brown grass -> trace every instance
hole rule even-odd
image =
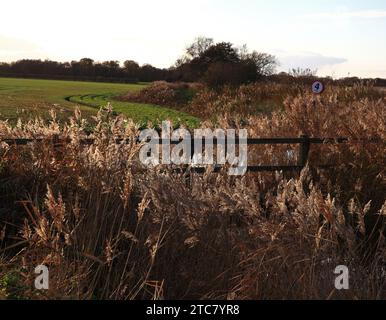
[[[264,114],[270,114],[271,112],[283,109],[286,99],[305,96],[310,97],[311,89],[311,85],[314,80],[310,79],[308,85],[301,82],[285,83],[255,83],[238,87],[225,87],[219,90],[213,90],[206,88],[200,89],[193,100],[184,107],[186,111],[202,119],[209,119],[213,121],[218,117],[222,118],[225,113],[244,119],[249,116]],[[372,86],[371,84],[359,83],[351,87],[346,87],[336,84],[326,84],[325,96],[336,101],[347,105],[362,99],[369,99],[373,100],[385,99],[385,93]],[[312,98],[310,101],[316,100]]]
[[[385,144],[359,144],[352,141],[343,146],[327,145],[312,149],[309,166],[299,175],[278,173],[247,174],[243,177],[229,177],[226,172],[192,175],[189,185],[184,174],[177,174],[167,168],[144,169],[138,162],[138,144],[116,145],[111,142],[116,137],[133,137],[139,128],[118,118],[112,119],[100,113],[93,133],[96,143],[88,148],[78,143],[86,134],[86,124],[78,112],[68,124],[60,125],[53,119],[49,124],[36,120],[13,127],[4,122],[0,122],[0,137],[50,137],[55,134],[72,138],[72,142],[55,149],[51,143],[38,143],[21,147],[0,144],[0,266],[0,279],[8,279],[10,274],[18,274],[13,285],[0,284],[0,294],[4,297],[99,299],[193,299],[386,299],[385,259],[386,255],[385,234],[386,201]],[[202,126],[246,127],[252,137],[297,136],[302,133],[322,137],[373,137],[386,140],[385,100],[357,98],[364,88],[345,91],[328,92],[319,98],[306,93],[290,96],[285,102],[283,110],[266,115],[234,114],[226,106],[222,116]],[[282,148],[277,149],[267,146],[252,155],[250,160],[260,163],[288,161]],[[50,290],[42,293],[33,289],[34,269],[37,264],[46,264],[50,270]],[[350,291],[334,290],[334,268],[344,263],[350,270]],[[316,166],[321,161],[333,162],[337,166],[330,170],[318,170]],[[208,105],[223,103],[227,97],[208,98]],[[252,100],[268,88],[263,88],[248,94]],[[239,96],[234,104],[246,105],[247,98]]]
[[[194,96],[196,92],[201,90],[204,87],[198,83],[170,83],[163,81],[158,81],[153,83],[149,86],[137,92],[130,92],[120,98],[121,100],[135,102],[159,105],[168,107],[181,108],[191,100]]]

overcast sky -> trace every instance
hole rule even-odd
[[[12,61],[23,58],[38,58],[65,61],[89,57],[95,60],[125,60],[130,59],[160,67],[169,67],[182,54],[185,47],[197,36],[211,37],[218,41],[229,41],[238,45],[247,44],[249,48],[275,54],[281,62],[280,71],[294,67],[318,69],[320,74],[338,77],[350,75],[364,77],[386,77],[386,0],[325,0],[321,1],[299,0],[239,0],[235,1],[217,0],[57,0],[2,0],[0,26],[0,61]]]

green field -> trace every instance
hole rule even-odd
[[[193,127],[200,123],[198,119],[188,115],[171,109],[153,105],[116,101],[114,97],[130,91],[140,90],[148,84],[126,84],[104,83],[73,81],[45,80],[26,79],[0,78],[0,119],[14,122],[19,118],[25,119],[41,115],[46,118],[50,109],[54,109],[62,120],[73,113],[74,108],[78,105],[86,117],[96,113],[100,106],[106,106],[109,101],[116,112],[124,114],[138,123],[145,124],[149,121],[154,123],[158,123],[163,120],[170,119],[176,124],[183,123]]]
[[[116,112],[124,114],[128,117],[145,126],[148,122],[159,123],[163,120],[169,119],[173,121],[174,124],[185,124],[191,127],[196,127],[200,121],[197,118],[171,109],[160,106],[148,104],[144,104],[129,102],[116,101],[113,94],[90,94],[86,95],[77,95],[68,97],[69,101],[79,105],[83,105],[96,108],[107,105],[108,101],[112,104],[113,108]]]

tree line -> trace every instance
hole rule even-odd
[[[148,64],[141,66],[137,63],[133,61],[127,61],[121,66],[118,61],[114,61],[96,62],[89,58],[83,58],[78,61],[64,62],[60,62],[48,60],[41,60],[25,59],[10,63],[0,63],[0,75],[7,76],[38,77],[36,78],[59,79],[102,81],[125,82],[152,81],[163,80],[167,78],[168,70],[154,67]]]
[[[49,60],[25,59],[9,63],[0,63],[0,75],[5,76],[37,77],[51,79],[65,79],[99,81],[132,82],[142,82],[163,80],[171,82],[182,81],[189,81],[205,82],[210,85],[233,84],[245,83],[255,81],[263,76],[273,74],[276,64],[276,58],[268,54],[253,52],[249,53],[246,47],[236,48],[232,43],[226,42],[215,43],[213,39],[201,37],[195,40],[186,50],[183,56],[170,68],[158,68],[148,64],[140,66],[137,62],[130,60],[125,61],[122,65],[117,61],[111,61],[97,62],[89,58],[83,58],[78,61],[60,62]]]
[[[47,60],[39,60],[25,59],[9,63],[0,63],[0,76],[41,78],[50,79],[82,80],[91,81],[126,82],[149,82],[162,80],[170,82],[202,82],[213,87],[224,85],[238,85],[257,81],[262,79],[282,81],[291,81],[302,78],[304,79],[315,78],[316,72],[311,70],[294,70],[288,73],[275,74],[278,62],[275,56],[255,51],[250,52],[246,46],[238,47],[229,42],[214,42],[212,38],[199,37],[190,45],[186,49],[183,55],[169,68],[158,68],[148,64],[140,65],[132,60],[126,60],[122,65],[117,61],[111,61],[97,62],[89,58],[83,58],[78,61],[62,62]],[[376,79],[378,85],[386,85],[386,80]],[[359,78],[347,78],[348,83],[355,83]]]

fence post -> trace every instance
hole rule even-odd
[[[307,163],[310,149],[310,144],[309,137],[306,135],[301,135],[300,137],[302,140],[301,145],[300,143],[298,162],[298,166],[305,167]]]
[[[195,141],[194,136],[192,136],[191,139],[190,152],[190,156],[191,164],[187,166],[186,165],[185,172],[186,176],[185,178],[185,182],[188,188],[190,188],[192,184],[192,176],[193,170],[192,172],[193,157],[194,159]]]
[[[57,147],[59,145],[60,139],[58,134],[53,134],[52,139],[52,143],[54,147]]]

